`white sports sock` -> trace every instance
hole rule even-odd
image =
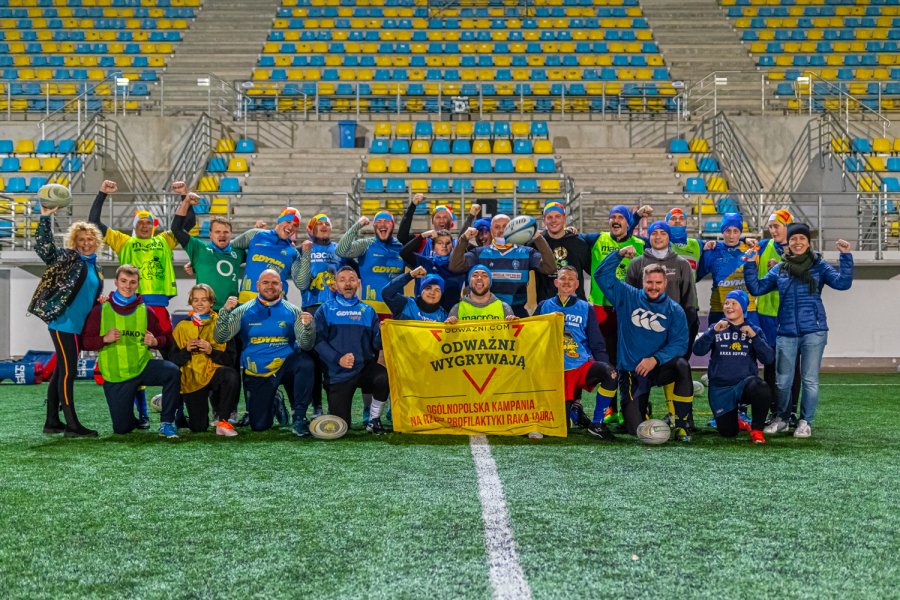
[[[380,418],[383,406],[384,406],[386,402],[373,399],[371,404],[370,413],[370,419],[376,419]]]

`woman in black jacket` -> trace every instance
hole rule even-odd
[[[96,262],[96,252],[102,243],[102,236],[97,226],[84,222],[75,222],[69,228],[66,239],[66,249],[59,249],[54,243],[50,217],[58,209],[42,207],[40,220],[35,236],[37,254],[48,266],[38,286],[28,310],[48,323],[49,332],[55,348],[57,363],[48,388],[46,421],[43,429],[44,433],[63,433],[67,437],[97,436],[97,431],[84,427],[78,420],[73,401],[73,388],[79,351],[79,338],[88,314],[102,291],[103,283],[101,270]],[[58,416],[61,407],[66,421],[62,422]]]

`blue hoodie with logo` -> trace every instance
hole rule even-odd
[[[315,314],[316,338],[315,349],[323,363],[327,365],[330,383],[340,383],[351,379],[359,374],[367,362],[376,358],[382,346],[380,331],[380,320],[374,309],[355,296],[348,299],[338,294],[321,305]],[[352,369],[347,369],[339,365],[340,358],[347,353],[353,353],[355,361]]]

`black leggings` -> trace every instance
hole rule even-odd
[[[752,418],[751,429],[761,431],[765,425],[765,421],[772,399],[772,392],[764,380],[756,376],[752,376],[747,378],[741,397],[738,403],[739,405],[750,405]],[[721,435],[727,437],[735,437],[739,432],[738,419],[738,408],[716,418],[716,427]]]
[[[80,425],[75,411],[73,393],[73,386],[76,375],[79,350],[78,335],[51,329],[49,331],[56,353],[56,367],[49,381],[47,400],[47,406],[46,425],[59,425],[59,411],[62,407],[68,429],[76,429]]]
[[[388,378],[386,368],[378,363],[376,358],[366,363],[360,373],[348,380],[337,383],[328,383],[327,388],[329,414],[338,416],[345,420],[349,426],[351,422],[351,407],[354,394],[357,388],[373,395],[374,400],[383,401],[388,400],[389,390]]]
[[[657,366],[645,378],[632,371],[619,372],[619,390],[621,398],[621,410],[625,426],[629,433],[635,435],[639,424],[649,417],[649,399],[650,391],[653,386],[663,386],[666,393],[666,399],[674,404],[675,427],[687,428],[687,424],[692,415],[693,386],[690,367],[685,358],[679,357]]]
[[[212,403],[213,413],[216,420],[227,420],[236,407],[237,398],[236,393],[240,388],[240,380],[237,370],[231,367],[219,366],[206,386],[193,392],[187,393],[182,393],[182,400],[187,407],[188,415],[188,425],[192,432],[203,432],[209,428],[209,418],[208,402]],[[210,392],[214,393],[210,400]]]
[[[585,387],[593,389],[599,385],[606,390],[615,390],[617,385],[616,378],[616,371],[610,364],[595,361],[591,364],[585,376]],[[576,388],[574,392],[576,397],[565,399],[568,401],[572,401],[576,400],[580,401],[582,390]]]

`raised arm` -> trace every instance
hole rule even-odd
[[[395,318],[404,310],[407,304],[406,298],[403,294],[404,287],[413,279],[410,273],[402,273],[390,281],[382,290],[382,298],[391,311]]]
[[[361,228],[369,224],[369,219],[363,215],[357,222],[350,226],[340,240],[336,248],[336,254],[341,257],[346,258],[357,258],[365,254],[369,247],[373,242],[375,238],[370,238],[358,239],[358,233]]]
[[[227,299],[223,307],[218,313],[213,332],[213,339],[218,343],[225,343],[235,338],[239,332],[242,316],[250,304],[250,302],[238,306],[236,298],[232,296]]]
[[[100,190],[94,200],[90,209],[88,218],[89,222],[95,224],[99,229],[101,233],[105,236],[108,228],[106,224],[102,222],[101,217],[104,203],[108,195],[117,192],[117,186],[116,182],[109,180],[104,180],[101,185]]]
[[[233,248],[248,250],[251,241],[257,234],[266,230],[258,228],[252,228],[232,239],[231,244]]]
[[[535,248],[539,253],[539,261],[534,267],[541,273],[545,275],[553,275],[557,268],[555,255],[544,237],[538,231],[532,239]]]
[[[403,244],[405,244],[411,240],[413,236],[410,232],[412,223],[415,213],[417,207],[425,197],[421,194],[415,194],[408,205],[404,214],[398,226],[397,235],[398,240]]]
[[[51,215],[58,209],[46,209],[41,206],[41,216],[35,234],[35,251],[44,263],[48,265],[52,264],[59,251],[54,241],[51,225]]]

